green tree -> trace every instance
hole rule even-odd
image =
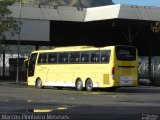
[[[2,41],[6,40],[6,32],[9,32],[13,37],[16,33],[17,34],[18,29],[18,25],[16,20],[14,20],[11,16],[12,12],[10,11],[9,6],[13,5],[14,3],[20,1],[18,0],[0,0],[0,55],[1,59],[0,60],[4,61],[3,62],[3,76],[5,76],[5,53],[7,48],[8,50],[9,46],[7,45],[2,44]],[[4,55],[1,55],[2,54]]]
[[[10,31],[12,36],[16,34],[18,30],[17,22],[11,17],[12,12],[10,11],[8,7],[12,5],[16,2],[18,1],[16,0],[0,0],[0,43],[1,41],[6,39],[5,33],[8,31]]]

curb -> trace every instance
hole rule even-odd
[[[15,82],[6,82],[2,81],[4,82],[0,81],[0,85],[27,85],[27,82],[17,82],[19,83]]]

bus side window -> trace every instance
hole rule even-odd
[[[82,57],[82,60],[80,61],[85,62],[87,61],[86,58],[87,57]]]
[[[76,62],[80,62],[80,58],[76,58]]]
[[[59,53],[58,62],[61,63],[68,63],[68,53]]]
[[[102,62],[107,62],[108,57],[107,56],[103,56],[102,58]]]
[[[110,59],[110,57],[111,51],[109,50],[105,51],[101,51],[101,62],[104,63],[109,63]]]
[[[72,63],[80,62],[80,52],[72,52],[70,53],[69,62]]]
[[[81,62],[85,63],[83,62],[89,62],[90,54],[90,52],[82,52],[81,55]]]
[[[57,63],[57,53],[49,53],[48,58],[48,63]]]
[[[39,64],[43,64],[48,62],[47,57],[47,53],[40,53],[39,55],[38,62]]]
[[[91,62],[96,62],[94,63],[99,62],[100,62],[100,52],[98,51],[92,51],[91,54]]]

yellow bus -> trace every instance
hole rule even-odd
[[[91,91],[94,88],[115,88],[128,86],[129,87],[138,86],[138,74],[137,70],[138,60],[138,56],[137,49],[132,46],[118,45],[120,46],[111,46],[103,47],[99,48],[90,46],[79,46],[65,47],[61,47],[50,50],[41,50],[32,52],[28,60],[28,86],[35,86],[39,88],[42,88],[46,86],[51,86],[59,88],[68,87],[75,87],[79,91],[85,88],[87,91]]]

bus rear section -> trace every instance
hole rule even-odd
[[[135,47],[129,46],[116,46],[115,49],[115,60],[114,67],[112,69],[113,78],[114,82],[114,86],[118,86],[121,87],[126,86],[130,87],[137,86],[138,84],[138,73],[137,68],[138,62],[137,58],[138,59],[137,51]]]

